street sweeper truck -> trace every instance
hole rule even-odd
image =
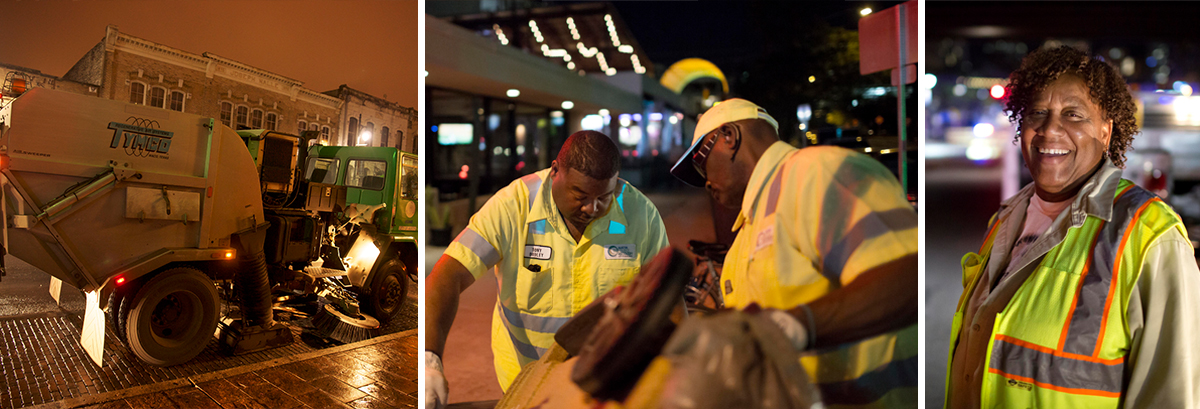
[[[416,272],[417,157],[394,148],[309,146],[315,134],[290,135],[266,130],[234,131],[213,118],[37,87],[0,107],[0,273],[5,252],[51,274],[51,294],[57,299],[63,283],[82,291],[87,301],[80,343],[97,364],[102,364],[105,328],[109,326],[139,359],[160,367],[186,362],[201,352],[216,334],[222,347],[235,354],[293,343],[293,331],[274,319],[273,301],[293,295],[321,305],[315,318],[331,331],[344,324],[369,329],[397,317]]]

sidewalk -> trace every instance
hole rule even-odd
[[[415,408],[417,389],[417,329],[382,336],[359,342],[198,375],[105,393],[58,401],[34,407],[47,409],[70,408],[140,409],[145,408],[264,408],[281,409],[304,408]]]

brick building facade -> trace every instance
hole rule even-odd
[[[232,128],[263,128],[298,134],[300,125],[322,131],[325,140],[338,132],[336,117],[340,117],[341,102],[318,92],[304,88],[302,82],[209,53],[194,54],[120,32],[117,27],[109,25],[106,30],[105,38],[74,65],[62,78],[98,87],[98,96],[216,118]]]
[[[339,137],[335,144],[351,146],[385,146],[396,147],[404,152],[416,153],[417,119],[416,110],[376,97],[343,84],[337,89],[324,93],[342,101],[342,116],[339,120],[339,128],[346,130]]]

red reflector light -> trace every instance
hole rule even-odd
[[[227,251],[225,254],[225,258],[228,259],[229,259],[233,258],[233,254],[235,254],[231,251]]]
[[[213,186],[212,188],[211,186],[207,188],[207,198],[212,198],[213,194]]]
[[[120,285],[124,283],[126,279],[123,277],[118,277],[115,281],[117,285]]]

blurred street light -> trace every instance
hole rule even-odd
[[[506,95],[511,98],[515,98],[519,96],[520,95],[520,91],[516,89],[511,89],[507,90]]]
[[[864,17],[872,13],[873,11],[870,7],[860,10],[860,15]]]
[[[990,96],[993,98],[998,100],[1004,97],[1006,92],[1005,88],[1001,85],[997,84],[992,86],[990,90]]]

